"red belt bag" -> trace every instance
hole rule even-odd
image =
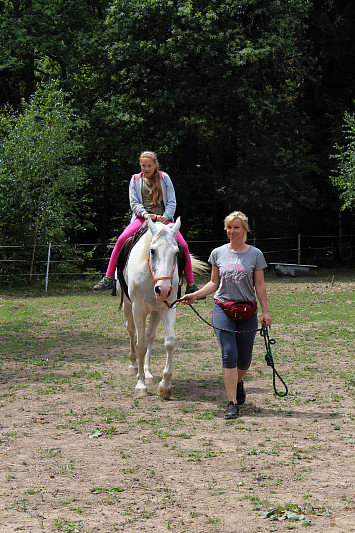
[[[242,320],[246,320],[251,318],[255,313],[257,309],[257,302],[253,301],[245,300],[230,302],[222,302],[215,299],[215,303],[221,307],[226,313],[229,317],[235,321]]]

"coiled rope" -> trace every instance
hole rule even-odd
[[[267,365],[271,367],[273,371],[273,388],[276,395],[280,397],[285,397],[288,393],[288,388],[285,382],[276,369],[274,363],[271,350],[271,345],[277,344],[274,339],[270,339],[269,335],[269,331],[267,327],[265,322],[262,323],[262,327],[255,329],[243,331],[238,331],[220,328],[212,324],[203,318],[193,306],[190,302],[188,305],[201,320],[209,326],[215,329],[222,331],[229,332],[237,334],[247,333],[251,333],[260,331],[260,334],[264,339],[266,351],[265,358]],[[276,375],[285,388],[285,391],[283,392],[278,391],[276,385]],[[178,299],[168,306],[172,308],[178,304],[181,301]]]

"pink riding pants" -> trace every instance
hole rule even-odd
[[[106,277],[113,278],[117,265],[118,255],[124,244],[129,237],[133,236],[136,231],[143,225],[145,218],[138,217],[129,224],[118,238],[118,239],[112,252],[106,273]],[[187,285],[192,285],[194,282],[191,260],[189,251],[188,246],[181,233],[179,231],[176,236],[177,240],[182,246],[184,250],[186,259],[186,264],[184,272],[186,280]]]

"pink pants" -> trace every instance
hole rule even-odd
[[[145,219],[140,217],[138,217],[133,221],[129,224],[119,237],[113,250],[110,259],[108,267],[106,273],[106,277],[113,278],[117,266],[117,262],[119,253],[127,239],[133,235],[143,224]],[[177,240],[182,246],[184,250],[186,258],[186,264],[184,272],[186,280],[187,285],[191,285],[194,284],[194,280],[190,255],[189,251],[188,246],[181,233],[179,231],[176,236]]]

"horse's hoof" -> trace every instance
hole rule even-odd
[[[148,395],[148,393],[147,388],[136,388],[135,391],[134,396],[138,398],[139,397],[147,397]]]
[[[145,379],[146,386],[147,385],[154,385],[154,377],[152,375],[148,376],[146,374]]]
[[[138,368],[133,366],[134,365],[130,365],[128,369],[128,371],[129,375],[134,376],[136,376],[138,371]]]
[[[158,396],[164,399],[169,399],[171,396],[172,391],[171,387],[169,388],[163,388],[163,387],[159,385],[157,390]]]

